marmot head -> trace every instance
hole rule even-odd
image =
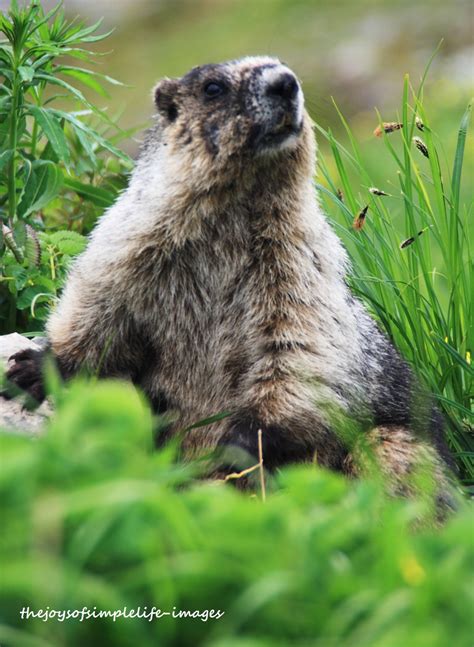
[[[241,178],[243,171],[258,164],[275,167],[279,159],[284,166],[292,159],[297,163],[302,156],[297,154],[298,148],[305,151],[305,161],[311,158],[310,174],[314,163],[313,138],[310,119],[304,108],[304,99],[300,84],[294,73],[277,59],[266,57],[249,57],[220,64],[213,64],[196,67],[179,79],[163,79],[155,89],[154,96],[158,112],[158,129],[162,134],[160,138],[175,153],[187,157],[192,169],[213,175],[216,180],[219,175],[230,178],[235,170]]]

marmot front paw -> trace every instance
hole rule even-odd
[[[8,359],[14,362],[6,372],[6,377],[11,386],[1,394],[7,398],[11,398],[17,395],[15,387],[27,392],[33,399],[40,403],[45,399],[45,395],[42,368],[44,352],[41,350],[25,349],[16,353]]]

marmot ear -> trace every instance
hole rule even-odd
[[[178,108],[176,102],[176,96],[179,84],[178,79],[172,79],[166,78],[158,83],[154,90],[154,100],[158,111],[166,117],[170,121],[174,121],[178,114]]]

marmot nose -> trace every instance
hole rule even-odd
[[[291,100],[294,99],[298,92],[298,84],[295,77],[291,74],[286,72],[280,75],[277,79],[272,80],[266,90],[266,94],[269,96],[279,97],[283,99]]]

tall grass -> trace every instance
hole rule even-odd
[[[448,439],[461,469],[461,479],[471,488],[474,482],[473,391],[473,369],[471,364],[473,308],[473,278],[472,235],[468,226],[473,207],[461,201],[461,184],[465,147],[471,109],[470,104],[461,118],[454,157],[450,165],[443,163],[442,146],[423,100],[424,75],[419,88],[414,90],[407,75],[404,82],[402,108],[397,120],[401,127],[393,130],[379,117],[380,168],[388,169],[390,158],[395,164],[396,171],[392,183],[376,187],[388,195],[377,195],[369,190],[375,183],[358,142],[343,116],[339,113],[348,141],[347,147],[337,141],[331,132],[316,126],[328,143],[333,160],[321,156],[319,166],[322,184],[318,184],[324,205],[349,252],[353,267],[350,286],[368,306],[397,346],[435,395],[447,421]],[[354,228],[353,221],[368,204],[367,216]]]

